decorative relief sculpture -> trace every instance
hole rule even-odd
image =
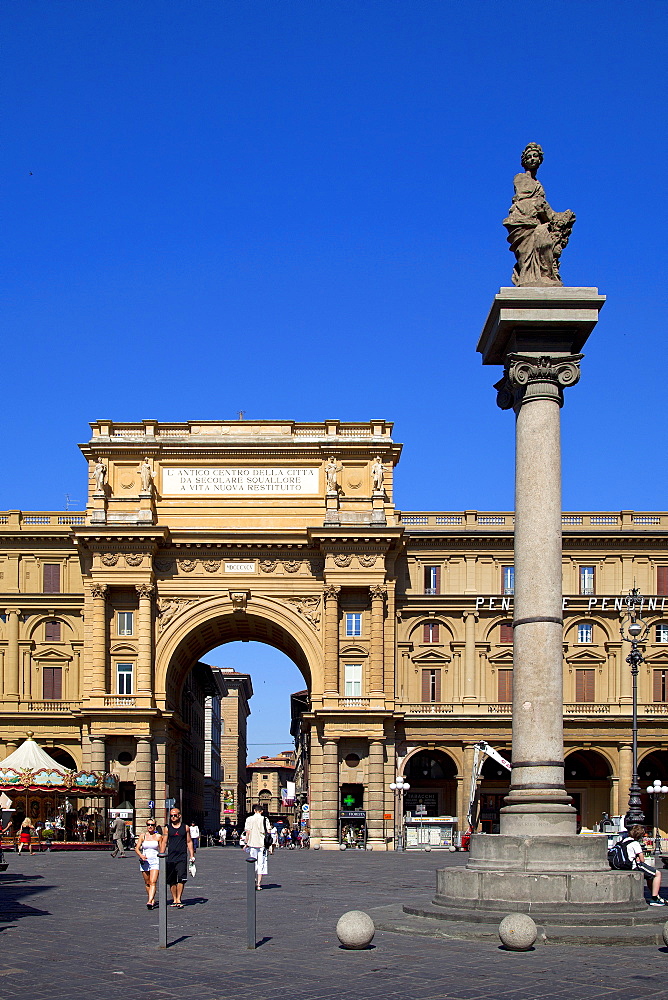
[[[147,457],[145,458],[139,469],[141,480],[141,493],[151,493],[153,486],[153,473]]]
[[[316,630],[319,629],[321,616],[320,611],[320,598],[317,596],[307,596],[295,598],[285,598],[286,602],[294,607],[296,611],[304,617]]]
[[[197,559],[177,559],[178,568],[184,572],[189,573],[193,572],[197,565]]]
[[[157,572],[164,573],[168,573],[173,571],[175,563],[173,558],[154,558],[154,565]]]
[[[154,593],[155,587],[151,584],[141,584],[136,586],[136,590],[138,595],[140,599],[150,599]]]
[[[343,468],[337,462],[335,456],[330,456],[325,467],[327,492],[337,494],[339,489],[338,482],[338,473]]]
[[[300,568],[302,564],[302,560],[284,560],[283,565],[286,572],[291,573],[296,573]]]
[[[105,490],[105,485],[107,473],[107,467],[100,458],[97,458],[94,470],[94,477],[96,485],[96,492],[104,494]]]
[[[334,557],[334,562],[336,566],[342,568],[346,568],[350,566],[352,561],[352,554],[346,553],[337,553]]]
[[[247,602],[249,595],[249,591],[235,592],[229,591],[229,597],[232,604],[234,613],[245,613],[247,609]]]
[[[124,556],[126,564],[130,567],[137,567],[142,563],[144,556],[142,553],[129,553]]]
[[[203,565],[206,572],[211,573],[217,572],[220,568],[221,564],[221,560],[208,559],[203,561]]]
[[[90,586],[90,593],[93,598],[98,599],[105,597],[108,589],[108,585],[104,584],[95,583]]]
[[[274,559],[265,559],[260,561],[259,565],[262,572],[267,573],[272,573],[276,568],[278,564],[278,560]]]
[[[372,599],[378,599],[385,600],[387,594],[387,590],[386,586],[382,585],[375,585],[369,588]]]
[[[517,174],[514,179],[514,194],[508,216],[503,223],[508,231],[507,239],[516,258],[512,281],[517,286],[559,286],[563,284],[559,272],[559,259],[563,248],[567,245],[576,217],[572,211],[554,212],[548,203],[542,185],[536,178],[537,171],[543,161],[543,150],[537,143],[528,143],[522,154],[521,161],[525,172]]]
[[[310,558],[310,568],[312,575],[317,576],[321,575],[324,570],[325,563],[323,558],[320,557]]]
[[[377,556],[374,554],[366,554],[362,555],[358,555],[358,561],[361,566],[365,568],[370,568],[374,566],[377,560]]]
[[[199,599],[172,598],[166,599],[158,599],[157,605],[158,609],[158,623],[159,631],[162,632],[173,619],[179,615],[189,607],[198,603]]]
[[[376,455],[371,467],[371,471],[374,493],[382,493],[384,489],[384,468],[380,456]]]
[[[104,565],[109,567],[114,566],[118,563],[119,557],[119,553],[107,552],[109,553],[104,553],[101,557],[101,561]]]

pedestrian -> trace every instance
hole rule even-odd
[[[231,838],[233,846],[238,846],[240,837],[238,830],[234,827],[231,834]]]
[[[155,819],[149,819],[146,824],[146,831],[141,834],[134,849],[140,859],[140,870],[142,874],[148,897],[147,908],[152,909],[156,908],[155,896],[159,871],[159,864],[158,853],[160,846],[160,840],[157,832]]]
[[[226,846],[227,835],[227,831],[226,826],[222,825],[219,831],[219,844],[224,847]]]
[[[125,832],[125,822],[119,814],[114,821],[111,830],[114,847],[111,852],[111,857],[125,857],[124,850],[123,839]]]
[[[198,824],[191,824],[190,829],[190,833],[193,844],[193,848],[195,852],[199,849],[200,834],[200,830]]]
[[[268,821],[262,812],[261,804],[255,804],[251,815],[247,817],[244,830],[246,841],[246,852],[255,860],[256,890],[261,891],[261,880],[263,875],[267,874],[268,867],[267,860],[268,853],[267,848],[271,842],[271,832]]]
[[[34,832],[34,828],[29,817],[26,817],[21,824],[19,834],[19,841],[17,851],[19,855],[22,851],[23,847],[27,846],[31,855],[33,854],[32,843],[32,835]]]
[[[166,869],[167,883],[170,887],[172,898],[171,907],[183,908],[182,897],[183,887],[187,879],[188,860],[194,863],[194,852],[190,829],[182,820],[181,811],[174,806],[170,811],[168,826],[161,839],[161,852],[167,852]]]
[[[645,878],[647,886],[651,896],[649,906],[667,905],[665,900],[659,895],[661,884],[661,872],[646,862],[643,847],[643,841],[646,832],[644,826],[634,824],[628,832],[628,836],[632,838],[625,846],[626,853],[633,869],[641,871]]]

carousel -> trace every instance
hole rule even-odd
[[[106,772],[69,769],[60,764],[42,749],[28,732],[28,737],[20,747],[0,762],[0,791],[11,799],[13,810],[10,829],[5,826],[3,840],[5,848],[15,838],[24,819],[29,818],[41,845],[58,849],[109,849],[106,827],[106,800],[118,792],[118,779],[116,775]]]

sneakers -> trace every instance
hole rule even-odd
[[[663,906],[668,905],[664,899],[658,896],[654,896],[650,898],[649,905],[652,906]]]

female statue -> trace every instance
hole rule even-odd
[[[546,200],[544,189],[535,176],[543,160],[543,150],[537,143],[528,143],[522,154],[521,161],[525,172],[517,174],[514,179],[514,194],[508,216],[503,223],[508,231],[508,241],[516,259],[512,280],[516,286],[530,286],[563,285],[559,273],[559,258],[563,249],[567,244],[576,217],[572,211],[554,212]]]

